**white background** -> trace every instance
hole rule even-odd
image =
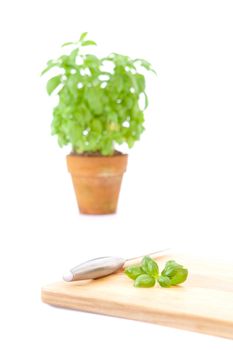
[[[182,349],[191,348],[232,349],[233,343],[228,340],[147,324],[53,308],[40,302],[40,286],[60,279],[64,271],[81,261],[92,257],[112,254],[128,257],[148,252],[168,246],[198,254],[202,252],[226,260],[232,260],[233,204],[233,136],[233,50],[232,46],[233,26],[233,1],[184,1],[122,1],[82,0],[50,1],[8,0],[0,4],[1,61],[0,88],[0,158],[1,162],[0,179],[0,255],[1,283],[0,316],[2,320],[0,342],[1,349],[78,349],[160,348],[178,347]],[[59,149],[55,138],[50,137],[50,126],[54,99],[46,97],[45,79],[38,77],[47,60],[61,54],[59,47],[65,41],[76,40],[82,31],[89,31],[90,38],[98,42],[97,53],[107,54],[113,51],[147,59],[152,63],[158,74],[157,79],[148,77],[149,108],[146,113],[146,131],[139,142],[130,152],[128,170],[123,183],[118,214],[106,217],[79,216],[69,175],[66,169],[65,155],[69,150]]]

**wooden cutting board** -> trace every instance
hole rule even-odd
[[[220,263],[208,261],[204,261],[186,256],[179,256],[173,255],[160,257],[156,259],[161,269],[167,259],[173,259],[187,267],[189,271],[189,276],[187,281],[182,285],[170,288],[162,288],[157,285],[153,288],[134,288],[131,280],[121,272],[115,274],[101,279],[67,283],[68,282],[58,282],[42,288],[42,298],[43,302],[56,306],[114,316],[155,323],[162,325],[167,326],[190,330],[233,339],[233,265],[225,265]],[[132,261],[126,263],[130,265],[140,261]]]

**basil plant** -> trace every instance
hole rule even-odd
[[[87,40],[87,33],[83,33],[77,42],[68,42],[62,45],[71,47],[70,53],[62,55],[57,59],[48,61],[42,75],[52,69],[58,73],[47,81],[47,91],[49,95],[53,93],[58,95],[58,103],[53,111],[52,134],[57,135],[59,146],[71,144],[73,152],[80,154],[84,153],[98,153],[104,155],[114,155],[115,146],[125,143],[130,147],[137,141],[144,130],[144,111],[148,105],[148,99],[145,90],[145,77],[140,71],[144,69],[155,73],[150,63],[142,59],[134,59],[115,53],[101,58],[94,55],[85,53],[86,46],[97,45],[93,40]]]

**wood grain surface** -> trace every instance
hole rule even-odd
[[[157,257],[156,259],[162,269],[164,262],[169,259],[173,259],[187,267],[189,271],[189,276],[187,281],[182,285],[170,288],[162,288],[157,285],[153,288],[133,288],[133,281],[128,278],[121,272],[112,275],[101,279],[67,283],[65,282],[57,282],[42,288],[42,298],[43,302],[56,306],[114,316],[135,320],[156,323],[161,325],[185,329],[233,339],[233,265],[229,265],[211,261],[203,261],[197,258],[179,255]],[[129,261],[127,265],[135,263],[135,261]]]

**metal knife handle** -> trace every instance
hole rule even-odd
[[[91,279],[94,279],[102,277],[107,276],[117,271],[123,267],[126,261],[127,260],[117,257],[102,257],[94,259],[93,259],[80,264],[73,268],[66,274],[63,277],[64,280],[68,282],[75,281]]]

